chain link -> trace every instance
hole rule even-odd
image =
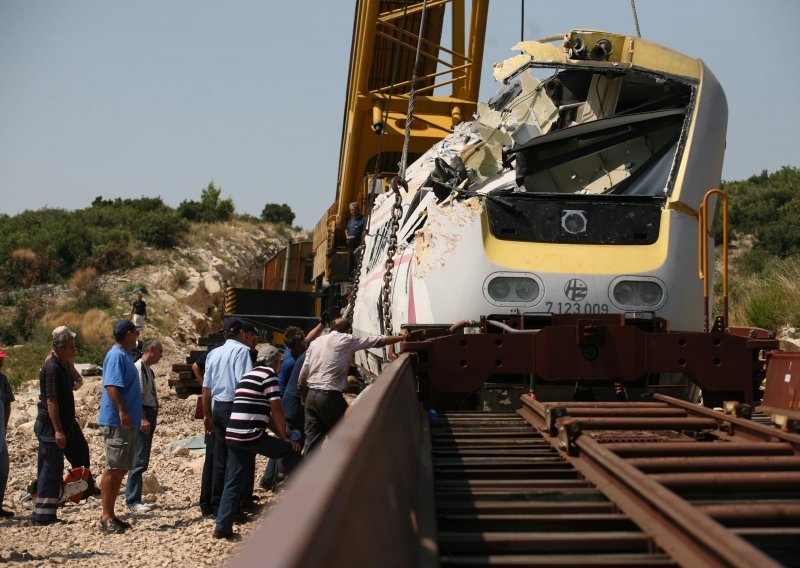
[[[427,0],[423,0],[421,14],[420,25],[416,50],[415,60],[410,88],[408,109],[406,118],[404,138],[399,171],[399,177],[404,180],[405,176],[408,156],[411,126],[413,119],[413,113],[415,104],[416,88],[420,55],[422,48],[422,40],[427,12]]]
[[[392,283],[394,264],[394,259],[397,249],[397,235],[402,214],[402,198],[400,190],[401,185],[408,192],[408,185],[405,178],[414,108],[420,56],[427,12],[427,0],[423,0],[415,59],[409,95],[409,102],[405,126],[404,138],[398,176],[393,177],[391,184],[395,199],[392,210],[391,225],[387,248],[387,256],[384,275],[384,283],[381,296],[381,301],[384,323],[384,334],[393,335],[391,308]]]
[[[395,196],[395,200],[392,209],[390,231],[387,247],[387,257],[385,265],[384,279],[384,283],[381,296],[381,303],[383,312],[384,326],[384,333],[388,335],[393,335],[391,308],[392,281],[394,265],[394,257],[397,250],[397,233],[399,229],[400,219],[402,216],[402,198],[400,190],[401,185],[407,192],[408,188],[407,182],[398,176],[396,176],[392,179],[391,186]]]
[[[366,230],[362,235],[362,240],[357,251],[357,261],[353,283],[353,287],[349,296],[349,300],[342,317],[347,318],[352,318],[358,293],[360,281],[360,274],[366,246]]]

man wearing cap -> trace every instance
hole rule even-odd
[[[323,441],[326,435],[344,415],[347,405],[342,393],[347,385],[347,375],[353,355],[357,351],[377,346],[385,346],[402,341],[406,336],[352,336],[352,322],[345,318],[338,318],[331,323],[330,332],[313,342],[308,348],[304,362],[298,378],[298,387],[301,392],[307,387],[308,391],[305,404],[305,427],[306,441],[303,453],[307,454]]]
[[[204,515],[216,514],[218,509],[225,481],[225,470],[228,457],[227,447],[225,442],[227,425],[232,411],[236,388],[239,379],[251,371],[253,366],[250,356],[250,349],[254,344],[257,333],[256,329],[251,323],[236,317],[231,317],[224,320],[225,343],[208,353],[202,391],[205,430],[213,447],[213,465],[211,477],[211,495],[210,510],[201,510]],[[206,488],[201,487],[202,494]]]
[[[141,358],[134,363],[138,373],[142,395],[142,410],[143,414],[140,428],[136,435],[136,440],[134,449],[133,464],[128,473],[125,493],[127,506],[130,511],[136,513],[145,513],[150,511],[151,507],[141,502],[142,488],[142,475],[148,468],[154,431],[156,426],[158,410],[158,400],[156,390],[155,377],[151,367],[161,360],[163,353],[163,347],[157,339],[147,339],[143,344],[143,352]]]
[[[46,357],[39,376],[40,393],[34,430],[39,441],[38,456],[37,498],[34,504],[33,520],[35,524],[46,525],[57,522],[56,512],[60,501],[65,456],[73,467],[90,467],[90,454],[88,444],[76,419],[74,398],[75,380],[74,359],[76,334],[65,326],[58,326],[52,333],[52,352]],[[94,481],[90,477],[90,487],[94,489]]]
[[[11,403],[15,400],[7,377],[0,371],[0,518],[13,517],[14,513],[3,508],[3,502],[9,474],[9,455],[5,432],[7,428],[10,416],[11,408]],[[0,351],[0,368],[1,370],[7,355],[1,348]]]
[[[138,331],[129,319],[117,321],[113,330],[115,343],[104,358],[102,383],[103,389],[98,421],[105,440],[106,465],[101,484],[101,496],[102,508],[100,530],[105,533],[120,533],[130,528],[130,524],[117,518],[114,509],[116,498],[123,479],[132,464],[137,432],[141,426],[142,410],[142,395],[138,372],[129,353],[138,338]]]
[[[257,356],[257,366],[239,380],[235,393],[232,411],[226,430],[226,439],[228,447],[228,456],[226,476],[213,534],[215,538],[233,539],[236,535],[232,531],[234,518],[247,482],[248,471],[254,466],[256,454],[283,459],[288,473],[292,470],[299,459],[300,445],[289,439],[281,407],[280,391],[276,372],[280,366],[280,349],[268,344],[259,349]],[[268,425],[280,439],[269,436],[266,432]]]

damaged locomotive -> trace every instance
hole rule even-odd
[[[518,43],[513,49],[522,52],[494,67],[494,76],[503,85],[492,99],[479,105],[473,121],[461,124],[407,168],[388,305],[381,301],[394,198],[391,192],[376,195],[366,231],[353,316],[355,333],[366,335],[384,333],[384,306],[389,306],[392,321],[397,325],[448,324],[489,315],[582,314],[644,314],[667,319],[671,330],[700,331],[703,326],[703,286],[698,277],[698,212],[706,192],[719,186],[725,145],[727,106],[723,90],[705,63],[639,38],[589,30],[573,30],[565,35]],[[374,377],[389,360],[387,350],[378,348],[359,353],[357,364],[362,373]],[[707,267],[713,275],[713,244]]]

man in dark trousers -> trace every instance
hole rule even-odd
[[[132,466],[128,473],[125,493],[127,506],[130,511],[136,513],[145,513],[150,511],[151,507],[141,502],[142,488],[142,475],[148,469],[152,443],[157,420],[158,408],[158,400],[154,375],[151,366],[156,364],[162,359],[163,351],[161,343],[154,339],[147,339],[143,345],[143,352],[141,358],[134,364],[138,372],[142,394],[142,421],[141,426],[136,436]]]
[[[348,319],[342,318],[334,320],[331,324],[329,333],[320,337],[310,344],[298,379],[298,388],[302,391],[307,385],[308,389],[305,406],[305,429],[306,439],[304,454],[310,453],[320,443],[344,414],[348,405],[342,394],[347,385],[347,374],[355,351],[377,346],[385,346],[402,341],[405,336],[352,336],[352,322]]]
[[[141,426],[142,412],[142,396],[138,373],[129,353],[138,339],[138,332],[134,324],[129,320],[119,320],[115,325],[113,331],[115,343],[106,355],[103,362],[102,395],[98,421],[105,440],[106,465],[101,484],[101,497],[102,507],[100,530],[105,533],[120,533],[131,527],[130,523],[118,519],[114,512],[116,498],[125,475],[132,465],[137,432]]]
[[[6,432],[11,410],[11,404],[15,399],[8,380],[4,374],[0,371],[0,518],[14,517],[14,512],[3,509],[3,504],[9,473],[9,457],[8,448],[6,440]],[[2,369],[4,361],[7,357],[6,353],[0,348],[0,369]]]
[[[46,359],[40,371],[40,396],[34,430],[39,442],[38,459],[37,498],[34,504],[33,524],[46,525],[57,522],[57,510],[61,493],[65,456],[73,467],[89,467],[90,457],[88,445],[75,416],[73,361],[75,352],[75,333],[65,326],[60,326],[53,331],[52,352]]]
[[[257,366],[239,380],[226,433],[226,440],[228,447],[228,458],[224,490],[222,494],[213,534],[215,538],[231,539],[237,536],[233,532],[233,523],[243,492],[248,481],[248,471],[255,460],[255,455],[260,454],[275,458],[286,458],[287,473],[291,471],[299,459],[300,445],[288,438],[281,407],[279,386],[276,372],[279,368],[281,354],[278,348],[268,344],[260,348],[257,357]],[[273,438],[265,432],[268,425],[280,439]]]
[[[257,334],[257,329],[249,322],[235,317],[225,318],[224,325],[225,343],[208,353],[202,388],[204,423],[206,434],[211,434],[209,441],[213,446],[213,464],[211,484],[211,511],[204,511],[204,514],[216,514],[225,482],[225,471],[228,455],[225,439],[228,423],[232,410],[236,387],[239,379],[251,371],[253,367],[250,352]],[[252,492],[252,478],[249,484]]]

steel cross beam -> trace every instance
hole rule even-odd
[[[637,447],[636,443],[602,444],[581,429],[583,418],[569,416],[570,403],[557,403],[545,404],[525,395],[520,414],[539,430],[587,480],[591,482],[653,539],[655,543],[681,565],[692,566],[780,566],[774,560],[709,516],[714,509],[703,510],[692,505],[658,481],[612,450],[621,446]],[[584,413],[589,404],[607,413],[615,409],[621,413],[637,409],[637,404],[599,403],[584,403],[575,407],[576,414]],[[647,430],[650,423],[657,432],[667,426],[658,423],[664,419],[641,415],[631,420],[638,421],[640,430]],[[685,426],[686,430],[697,428],[706,429],[713,425],[697,423],[693,426]],[[551,409],[566,409],[553,422]],[[692,443],[676,441],[664,445],[689,447]],[[618,429],[617,419],[610,419],[607,426],[611,430]],[[720,413],[705,418],[709,422],[717,422]],[[720,515],[738,513],[727,507]],[[658,446],[662,444],[652,442],[641,446]],[[702,445],[728,445],[722,442]],[[646,439],[641,432],[633,436]],[[645,407],[649,413],[653,408],[652,404]],[[552,435],[554,425],[558,430],[557,435]]]

